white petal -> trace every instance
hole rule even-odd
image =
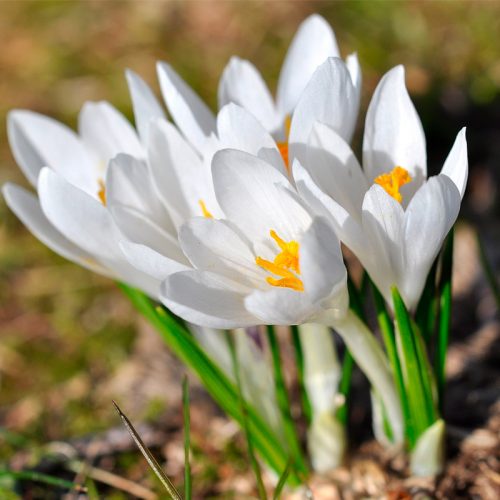
[[[125,117],[116,109],[111,105],[103,100],[99,102],[89,102],[85,103],[80,112],[78,119],[78,129],[84,143],[90,150],[94,152],[99,162],[99,170],[103,171],[107,166],[108,161],[120,153],[126,153],[141,159],[144,155],[143,149],[140,143],[135,130]]]
[[[254,65],[248,61],[232,56],[220,79],[218,93],[219,109],[229,103],[234,103],[244,108],[254,115],[268,131],[273,131],[281,125],[280,118],[277,114],[272,97],[262,77]]]
[[[364,196],[369,187],[362,170],[352,150],[342,137],[329,127],[320,123],[315,123],[309,142],[307,167],[313,179],[323,191],[355,217],[359,220]]]
[[[350,214],[341,206],[319,188],[312,179],[309,173],[301,166],[300,162],[295,161],[293,167],[294,177],[298,191],[302,197],[317,215],[325,217],[331,220],[336,232],[337,236],[356,254],[366,246],[360,220]]]
[[[147,143],[147,136],[149,125],[152,119],[161,118],[165,118],[165,114],[158,100],[148,85],[141,77],[131,70],[126,70],[126,77],[132,101],[136,127],[140,138],[144,145]]]
[[[333,30],[323,17],[313,14],[302,22],[289,48],[281,70],[277,91],[277,106],[283,116],[292,113],[305,87],[316,69],[320,65],[329,57],[340,57],[339,51]]]
[[[404,219],[404,240],[405,244],[404,267],[401,273],[400,291],[408,308],[412,309],[416,306],[422,292],[429,271],[442,245],[444,239],[454,223],[459,213],[461,199],[460,194],[455,184],[446,175],[440,175],[431,178],[420,188],[411,201],[406,211]]]
[[[255,256],[251,248],[251,244],[227,221],[196,217],[187,222],[180,230],[179,237],[184,253],[196,268],[217,273],[251,287],[265,284],[265,275],[255,262]]]
[[[359,107],[361,98],[362,84],[362,73],[358,58],[356,53],[352,53],[346,57],[346,65],[350,74],[352,82],[354,87],[355,99],[356,105],[355,110],[356,118],[359,111]]]
[[[255,117],[245,109],[235,104],[228,104],[222,108],[217,117],[217,129],[220,142],[219,149],[224,149],[228,148],[243,151],[259,157],[276,167],[281,173],[286,174],[284,162],[273,138]]]
[[[363,205],[362,220],[366,243],[360,255],[359,250],[357,256],[385,298],[390,301],[391,293],[391,286],[399,284],[399,280],[403,266],[403,248],[402,237],[404,212],[402,206],[381,187],[374,184],[367,193]]]
[[[329,58],[316,70],[306,87],[298,103],[292,118],[289,141],[290,145],[290,162],[296,157],[305,165],[306,148],[313,125],[318,121],[330,126],[349,143],[353,133],[357,114],[357,98],[350,74],[344,62],[337,58]]]
[[[126,240],[122,240],[119,245],[128,262],[135,268],[144,273],[160,281],[162,281],[172,274],[190,269],[187,265],[165,256],[145,245],[136,243]]]
[[[223,150],[215,154],[212,164],[215,191],[219,203],[227,218],[236,224],[253,242],[269,239],[269,230],[274,229],[285,241],[296,240],[301,234],[310,225],[311,217],[302,204],[293,197],[285,189],[292,189],[288,180],[273,167],[259,158],[240,151],[232,150]]]
[[[447,176],[453,181],[460,193],[461,197],[463,197],[465,191],[468,175],[468,160],[467,151],[466,130],[464,127],[458,134],[451,150],[447,158],[441,171],[441,174]]]
[[[98,201],[72,185],[63,178],[46,166],[39,175],[38,189],[41,207],[45,215],[54,226],[71,241],[93,255],[105,259],[114,259],[119,251],[116,244],[118,232],[106,208]]]
[[[313,316],[317,309],[310,301],[309,297],[305,293],[285,288],[275,288],[269,291],[255,291],[245,299],[245,305],[246,309],[260,320],[259,323],[270,325],[298,325],[306,322]]]
[[[220,213],[215,197],[211,172],[204,164],[196,153],[173,125],[165,120],[158,120],[150,125],[148,152],[148,159],[158,195],[167,207],[175,224],[179,226],[192,216],[203,215],[200,204],[201,200],[213,216],[217,217]]]
[[[167,63],[158,63],[157,68],[160,85],[162,94],[168,109],[175,123],[190,142],[199,152],[203,152],[204,146],[207,138],[216,128],[215,116],[209,108]]]
[[[384,75],[374,93],[367,112],[363,144],[363,164],[368,181],[372,182],[374,178],[384,173],[390,172],[395,166],[401,166],[409,172],[413,180],[402,188],[403,200],[409,200],[426,178],[427,174],[426,159],[426,145],[424,133],[420,119],[408,94],[405,84],[404,66],[397,66]]]
[[[126,238],[134,242],[143,244],[148,246],[154,250],[172,259],[182,262],[188,263],[180,248],[179,242],[175,236],[168,232],[146,216],[141,212],[129,207],[121,205],[116,205],[110,208],[113,220]]]
[[[260,322],[244,308],[244,294],[237,283],[210,272],[186,271],[171,275],[163,283],[161,289],[161,300],[172,312],[184,319],[196,325],[225,329],[236,328],[246,326],[252,326]]]
[[[325,218],[315,218],[313,222],[300,241],[300,260],[301,278],[304,284],[304,289],[312,302],[317,302],[328,297],[340,286],[345,286],[347,275],[340,248],[340,243],[331,226]]]
[[[64,125],[50,118],[33,112],[21,110],[17,110],[9,112],[7,127],[9,142],[14,156],[17,162],[30,182],[36,187],[39,172],[45,166],[49,166],[62,175],[71,183],[91,193],[96,193],[98,189],[92,159],[78,136],[70,129]]]
[[[156,193],[151,173],[146,163],[126,154],[120,154],[111,160],[106,172],[106,204],[112,211],[115,206],[126,207],[142,214],[164,230],[172,235],[176,236],[175,228],[165,207]]]
[[[60,233],[49,221],[43,213],[38,199],[33,194],[21,187],[9,183],[4,185],[2,191],[6,202],[9,207],[30,231],[44,244],[52,250],[67,259],[102,275],[110,276],[109,272],[93,258],[93,256],[77,246]]]

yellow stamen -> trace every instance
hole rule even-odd
[[[385,191],[397,201],[400,203],[402,202],[402,196],[399,190],[404,185],[412,181],[412,178],[409,174],[407,170],[400,166],[396,166],[391,172],[383,174],[375,178],[374,182],[384,188]]]
[[[291,116],[287,115],[284,122],[285,136],[285,141],[276,143],[285,165],[288,171],[289,169],[289,145],[288,141],[290,132],[291,124]]]
[[[198,202],[201,208],[202,213],[204,217],[209,218],[213,218],[213,216],[207,209],[205,204],[203,200],[200,199]]]
[[[100,178],[99,177],[98,182],[100,188],[98,191],[97,195],[101,202],[105,207],[106,203],[106,189],[105,184],[102,178]]]
[[[280,238],[274,230],[270,230],[270,235],[279,247],[281,251],[275,258],[273,262],[257,256],[255,260],[258,266],[280,278],[278,279],[271,277],[266,278],[267,283],[273,286],[290,288],[297,291],[303,291],[304,287],[303,282],[295,274],[300,274],[299,255],[299,243],[295,241],[287,242]]]

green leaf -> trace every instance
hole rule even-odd
[[[290,327],[293,346],[294,346],[296,364],[297,374],[297,381],[299,388],[301,400],[303,414],[308,424],[311,422],[312,412],[310,403],[304,383],[304,357],[298,329],[296,325]]]
[[[443,253],[441,275],[439,285],[439,323],[437,343],[436,345],[435,370],[437,384],[439,407],[442,408],[443,397],[445,382],[445,366],[451,320],[452,290],[452,274],[453,258],[454,230],[452,229],[445,243]]]
[[[192,496],[191,474],[190,459],[190,428],[189,385],[187,376],[184,376],[182,390],[183,388],[183,416],[184,438],[184,461],[185,465],[184,476],[184,482],[185,500],[191,500]]]
[[[278,500],[285,485],[292,468],[292,462],[291,458],[288,462],[279,479],[277,485],[273,494],[273,500]]]
[[[231,336],[230,332],[226,332],[227,340],[230,349],[235,379],[237,383],[238,394],[238,398],[247,445],[248,452],[251,464],[257,483],[259,498],[262,500],[267,500],[267,495],[263,482],[260,467],[254,452],[253,440],[248,421],[248,416],[242,389],[241,379],[238,360],[234,343],[234,340]]]
[[[6,478],[18,481],[27,481],[43,483],[48,485],[67,490],[82,492],[86,492],[86,488],[76,483],[38,472],[36,471],[15,471],[4,469],[0,471],[0,478]]]
[[[436,278],[438,267],[439,255],[435,260],[428,275],[425,286],[418,304],[415,314],[416,322],[420,329],[421,333],[426,345],[429,345],[434,334],[436,324],[437,310],[437,291]]]
[[[213,363],[182,324],[165,310],[160,307],[156,307],[152,301],[141,292],[120,283],[121,288],[140,312],[151,322],[170,349],[183,363],[196,373],[211,396],[227,414],[241,425],[243,425],[242,416],[238,402],[238,391],[234,385],[217,365]],[[247,409],[250,430],[256,449],[266,463],[275,471],[282,471],[288,461],[288,454],[281,445],[277,437],[261,417],[252,407],[248,405]],[[289,477],[290,484],[295,486],[302,483],[293,471]]]
[[[415,434],[416,440],[436,419],[436,412],[434,406],[434,401],[431,381],[427,375],[426,362],[423,358],[424,354],[421,348],[423,341],[418,338],[419,334],[418,329],[413,328],[411,319],[404,303],[396,287],[393,287],[392,292],[396,323],[398,327],[398,331],[403,359],[403,364],[405,371],[406,392],[408,399],[409,409],[414,418]],[[414,441],[409,444],[412,446],[416,443]]]
[[[181,497],[177,490],[156,460],[150,451],[145,445],[137,432],[129,420],[116,403],[113,401],[116,410],[124,423],[124,424],[131,435],[135,443],[151,468],[162,484],[172,500],[181,500]]]
[[[408,441],[411,447],[415,442],[415,428],[409,403],[404,381],[402,368],[396,343],[396,339],[392,320],[387,310],[384,299],[375,285],[371,282],[378,322],[389,361],[393,374],[397,390],[400,397],[401,405],[405,422],[405,432]]]
[[[284,432],[296,470],[301,473],[308,474],[308,469],[303,457],[294,422],[291,413],[289,398],[285,384],[281,366],[281,359],[277,337],[273,326],[267,326],[268,339],[272,357],[274,376],[276,388],[276,396],[281,413]]]

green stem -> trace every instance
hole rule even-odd
[[[276,395],[281,412],[285,436],[292,456],[294,460],[294,464],[297,471],[306,474],[308,473],[308,469],[303,457],[302,451],[300,445],[291,413],[290,403],[282,371],[278,340],[273,326],[266,326],[267,334],[272,357],[273,366],[276,389]]]

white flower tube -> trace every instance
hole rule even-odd
[[[334,469],[342,463],[346,446],[346,438],[344,425],[336,419],[336,410],[345,401],[339,401],[338,389],[341,375],[341,369],[333,341],[332,334],[329,328],[323,325],[313,324],[304,324],[299,327],[300,340],[304,357],[304,383],[311,406],[312,416],[307,436],[308,449],[312,465],[314,470],[321,473]]]

